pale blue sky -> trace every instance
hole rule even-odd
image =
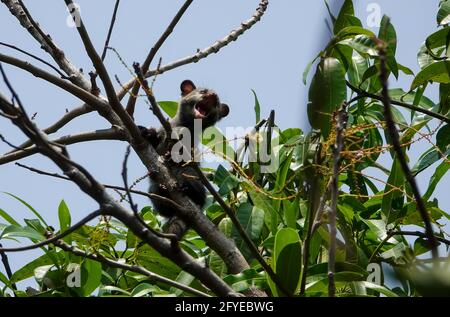
[[[307,89],[301,82],[302,70],[323,45],[324,37],[330,36],[323,23],[327,16],[323,1],[289,0],[271,0],[266,14],[261,21],[239,39],[215,54],[197,63],[184,66],[158,77],[154,89],[157,100],[177,100],[179,83],[188,77],[198,84],[216,89],[223,101],[230,105],[231,113],[219,126],[251,126],[254,122],[252,88],[257,92],[262,106],[262,116],[267,116],[271,109],[276,109],[276,121],[282,128],[293,127],[307,128],[305,113]],[[158,55],[163,57],[163,64],[194,53],[197,48],[204,48],[225,35],[253,13],[259,1],[219,0],[196,0],[192,5]],[[134,61],[142,61],[183,1],[143,0],[126,1],[122,0],[113,36],[110,45],[116,48],[130,67]],[[42,213],[54,227],[58,228],[57,207],[61,199],[65,199],[72,212],[73,222],[97,207],[96,203],[81,193],[74,184],[37,175],[10,164],[0,166],[0,191],[8,191],[24,199]],[[436,29],[435,14],[439,0],[381,0],[377,1],[356,1],[358,14],[365,25],[368,14],[366,10],[368,3],[380,4],[382,12],[390,16],[397,30],[399,40],[398,47],[399,61],[417,72],[416,53],[422,41]],[[65,110],[80,104],[78,100],[62,91],[21,71],[5,65],[10,78],[30,113],[37,112],[36,123],[41,127],[46,127],[64,114]],[[67,12],[63,0],[24,0],[33,16],[65,52],[73,63],[87,72],[93,69],[85,53],[76,30],[66,27]],[[125,147],[124,143],[103,141],[69,147],[72,158],[87,167],[102,183],[121,184],[121,165]],[[98,51],[102,48],[114,2],[105,0],[101,1],[78,0],[86,26]],[[16,45],[50,60],[31,37],[10,14],[4,5],[0,3],[0,41]],[[107,123],[93,113],[71,123],[54,136],[107,127]],[[20,219],[33,217],[23,206],[0,192],[0,207]],[[112,52],[107,53],[106,64],[111,75],[117,74],[124,83],[131,77]],[[23,134],[0,117],[0,132],[16,145],[24,140]],[[450,199],[443,193],[450,184],[450,176],[446,175],[436,191],[442,209],[450,211]],[[35,156],[22,161],[27,164],[50,171],[59,171],[48,159]],[[141,124],[149,125],[156,122],[144,103],[139,102],[136,119]],[[14,270],[42,251],[30,251],[25,253],[9,255]],[[141,164],[133,157],[129,164],[130,179],[134,179],[146,173]],[[409,79],[402,78],[398,86],[409,87]],[[417,154],[429,147],[427,144],[417,145]],[[0,143],[0,154],[10,150],[5,144]],[[1,46],[1,53],[17,54]],[[429,179],[431,169],[420,179]],[[140,206],[147,204],[147,200],[139,199]],[[147,181],[140,188],[147,189]],[[418,157],[412,155],[412,163]],[[0,84],[1,90],[5,91],[4,85]],[[331,4],[342,2],[331,0]]]

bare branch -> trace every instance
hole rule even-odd
[[[425,114],[433,118],[443,121],[443,122],[450,123],[450,118],[430,110],[423,108],[410,104],[403,102],[392,100],[391,99],[390,103],[410,110]],[[383,96],[379,96],[379,95],[367,92],[354,86],[350,82],[346,81],[347,85],[350,89],[358,94],[353,100],[348,103],[350,103],[359,99],[367,97],[376,100],[383,101]]]
[[[60,119],[53,124],[47,128],[42,131],[47,134],[51,134],[56,132],[74,119],[85,114],[87,114],[93,111],[93,109],[90,105],[86,104],[84,104],[71,110],[66,112]],[[23,148],[31,146],[33,144],[31,140],[29,140],[18,146],[22,148]]]
[[[101,255],[99,253],[95,254],[85,252],[60,240],[53,243],[57,246],[63,250],[74,254],[83,258],[89,258],[89,259],[103,263],[111,267],[119,268],[124,270],[138,273],[147,276],[152,281],[164,283],[179,289],[197,296],[206,297],[210,297],[209,295],[190,287],[167,278],[159,275],[148,270],[143,267],[134,265],[130,265],[117,261],[112,260]]]
[[[146,78],[169,71],[178,67],[197,62],[213,53],[217,53],[221,49],[237,39],[241,35],[259,21],[266,11],[269,1],[267,0],[261,0],[259,5],[252,17],[246,21],[242,22],[240,26],[232,31],[226,36],[205,49],[199,51],[195,54],[170,63],[153,70],[148,71],[145,75]],[[125,83],[123,88],[118,93],[119,98],[123,97],[130,88],[134,86],[135,79],[133,79],[126,83]]]
[[[69,77],[72,83],[89,92],[90,88],[89,81],[83,76],[82,72],[67,59],[63,51],[59,49],[49,35],[46,35],[31,16],[27,9],[23,4],[22,1],[16,0],[2,0],[2,1],[25,29],[33,36],[44,50],[49,53],[58,65]]]
[[[18,252],[30,250],[38,248],[45,246],[65,237],[80,228],[88,222],[101,215],[102,214],[101,210],[96,210],[88,215],[78,222],[63,232],[62,232],[47,239],[31,245],[13,248],[0,248],[0,253],[5,252]]]
[[[251,252],[254,257],[260,264],[280,290],[287,296],[293,296],[286,288],[283,284],[280,279],[272,269],[266,262],[259,252],[257,248],[237,218],[235,211],[225,202],[219,194],[214,188],[203,173],[199,167],[195,162],[192,162],[191,165],[196,172],[200,180],[220,205],[231,220],[233,224]]]
[[[12,45],[2,42],[0,42],[0,45],[16,50],[30,57],[39,61],[48,66],[54,70],[64,79],[70,79],[67,76],[54,66],[46,61],[42,59],[37,56],[26,51],[17,47],[17,46]]]
[[[174,249],[171,242],[167,239],[161,238],[156,235],[151,231],[136,217],[134,213],[126,209],[115,201],[84,167],[70,160],[67,156],[67,152],[61,152],[61,147],[56,147],[50,143],[47,138],[31,121],[19,101],[20,108],[16,108],[7,99],[0,95],[0,109],[6,113],[16,114],[17,118],[13,122],[31,139],[35,142],[41,152],[47,156],[73,180],[79,187],[84,192],[98,202],[103,214],[112,216],[123,222],[133,233],[143,241],[153,247],[162,255],[170,259],[180,267],[196,277],[204,284],[217,294],[221,296],[238,296],[226,283],[208,268],[202,265],[180,248]]]
[[[380,78],[382,89],[382,100],[384,108],[384,113],[386,124],[396,156],[400,164],[406,179],[410,185],[417,205],[418,210],[425,226],[425,232],[430,245],[433,258],[435,259],[439,258],[436,239],[434,235],[429,214],[427,210],[416,181],[408,165],[407,160],[401,146],[398,133],[392,113],[391,106],[391,101],[388,88],[388,73],[386,65],[386,52],[385,45],[382,41],[378,40],[378,48],[380,56]]]
[[[117,16],[118,9],[120,2],[120,0],[116,0],[116,2],[113,11],[107,36],[105,42],[101,57],[101,60],[104,61],[107,52],[107,48],[109,45],[109,43],[112,33],[116,19],[116,14]]]
[[[172,129],[170,124],[167,119],[163,115],[155,98],[152,91],[148,86],[148,82],[144,78],[141,71],[141,66],[140,68],[138,63],[134,63],[133,66],[135,70],[137,77],[137,82],[139,86],[143,85],[142,86],[147,96],[148,100],[150,103],[151,107],[150,107],[153,113],[158,119],[165,130],[167,136],[170,136],[172,133]]]
[[[77,29],[86,51],[94,66],[96,71],[103,83],[108,100],[111,107],[121,120],[131,135],[134,141],[138,143],[143,143],[144,141],[137,127],[134,123],[132,118],[130,117],[121,104],[120,101],[115,92],[114,87],[107,71],[100,57],[96,51],[94,46],[84,25],[83,21],[80,16]],[[64,0],[68,8],[74,8],[73,0]],[[76,7],[75,10],[79,10]]]
[[[159,200],[167,204],[172,206],[175,210],[180,210],[184,208],[172,200],[163,196],[151,193],[141,191],[137,190],[129,189],[129,192],[150,198],[150,199]],[[57,178],[68,181],[72,180],[68,177],[55,173],[48,172],[35,168],[17,162],[14,164],[20,167],[24,168],[32,172],[43,175]],[[102,184],[105,188],[126,192],[128,190],[124,187],[114,185]]]
[[[346,104],[344,103],[340,109],[336,111],[335,115],[336,133],[336,140],[332,150],[333,154],[333,172],[330,190],[331,194],[331,208],[329,216],[330,240],[328,256],[328,297],[335,297],[336,290],[334,277],[335,271],[335,262],[337,227],[336,218],[337,220],[337,203],[339,195],[339,186],[338,182],[341,159],[341,152],[343,148],[344,139],[344,135],[343,133],[347,125],[348,117],[346,110]]]
[[[91,141],[106,140],[125,140],[126,138],[123,130],[115,126],[113,128],[91,131],[72,135],[67,135],[51,141],[53,143],[67,145],[83,142]],[[35,146],[31,146],[29,147],[16,149],[15,151],[6,154],[0,157],[0,165],[4,164],[24,158],[35,154],[39,152],[39,149]]]
[[[119,118],[115,114],[111,112],[108,103],[102,99],[93,95],[89,92],[71,83],[45,71],[29,63],[7,55],[0,54],[0,62],[4,62],[15,66],[24,70],[30,73],[36,77],[41,78],[59,87],[73,95],[82,100],[96,109],[103,116],[115,124],[120,124],[121,122]]]
[[[157,41],[150,51],[143,64],[139,73],[146,74],[149,68],[151,63],[156,55],[156,54],[160,48],[173,31],[176,25],[177,25],[181,18],[193,1],[194,0],[186,0],[175,16],[172,20],[169,25]],[[126,107],[126,111],[133,117],[137,97],[141,84],[137,81],[135,81],[131,94]]]
[[[199,51],[195,54],[162,66],[159,68],[158,73],[155,68],[155,70],[151,70],[145,74],[145,77],[149,77],[155,75],[156,73],[161,74],[165,72],[173,69],[190,63],[197,62],[213,53],[217,53],[220,49],[226,46],[233,41],[237,40],[237,38],[259,21],[263,15],[267,8],[269,1],[267,0],[261,0],[259,5],[256,11],[252,17],[246,21],[242,22],[240,26],[232,31],[225,37],[219,40],[212,45],[204,49]]]
[[[0,243],[0,254],[1,260],[4,266],[6,274],[9,280],[11,280],[12,274],[13,276],[12,272],[7,255],[4,251],[1,251],[3,249],[3,245]],[[15,283],[11,283],[11,287],[13,290],[17,290],[17,287]]]

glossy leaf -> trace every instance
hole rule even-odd
[[[310,88],[309,93],[308,114],[309,120],[313,128],[320,129],[325,137],[330,133],[330,126],[331,116],[334,110],[346,99],[347,93],[345,81],[345,75],[342,67],[339,61],[334,58],[325,58],[319,63]]]

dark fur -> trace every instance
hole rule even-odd
[[[186,80],[181,83],[180,89],[182,97],[179,103],[178,111],[175,117],[169,121],[173,131],[179,131],[183,129],[189,129],[192,137],[191,143],[195,148],[197,145],[197,136],[194,135],[194,119],[198,119],[202,114],[202,130],[213,125],[229,113],[229,109],[227,105],[221,103],[216,93],[208,89],[196,88],[192,81]],[[184,162],[176,163],[169,159],[167,161],[171,170],[172,174],[176,179],[180,190],[201,208],[205,204],[206,196],[205,188],[198,179],[194,170],[189,166],[183,166]],[[172,144],[166,142],[166,134],[163,128],[157,129],[140,127],[142,134],[155,148],[159,155],[166,157],[170,157],[170,148],[167,148],[167,144]],[[182,223],[176,221],[176,211],[169,204],[153,199],[152,202],[155,210],[162,215],[168,218],[172,218],[169,222],[168,232],[177,231],[181,237],[188,228]],[[163,186],[151,181],[149,192],[169,198],[170,194]],[[199,115],[199,109],[203,112]]]

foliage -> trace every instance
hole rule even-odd
[[[387,17],[383,17],[378,35],[362,27],[361,21],[355,16],[352,1],[347,0],[334,21],[333,38],[305,70],[304,81],[316,62],[316,67],[309,90],[308,117],[314,130],[307,134],[299,129],[291,128],[271,134],[275,129],[268,123],[248,134],[247,139],[255,140],[260,145],[271,139],[270,154],[278,158],[279,168],[266,172],[262,172],[263,162],[246,160],[251,155],[259,157],[261,147],[250,148],[246,146],[230,153],[225,137],[223,150],[214,147],[215,153],[230,162],[215,169],[213,178],[219,193],[234,211],[248,235],[288,289],[295,295],[310,296],[328,296],[328,255],[329,247],[328,212],[330,203],[326,185],[333,176],[332,167],[336,125],[332,115],[345,101],[348,106],[349,122],[346,129],[338,184],[337,219],[338,239],[334,279],[338,296],[415,296],[432,294],[433,283],[426,283],[425,272],[416,268],[429,262],[429,246],[420,232],[415,235],[400,234],[412,226],[424,228],[412,194],[386,133],[381,100],[372,97],[380,94],[380,59],[375,38],[384,41],[387,47],[387,64],[390,75],[396,78],[402,73],[410,78],[410,90],[389,89],[392,100],[413,105],[450,118],[449,1],[442,1],[437,16],[439,30],[429,36],[418,52],[419,73],[415,74],[396,60],[397,38],[395,29]],[[11,279],[0,273],[0,295],[7,296],[13,292],[18,296],[191,296],[186,292],[159,282],[155,283],[143,275],[111,267],[105,264],[71,254],[51,245],[40,248],[44,254],[15,271]],[[413,151],[416,141],[427,140],[431,146],[412,166],[413,173],[417,175],[428,169],[435,168],[423,197],[442,244],[447,241],[443,223],[450,219],[450,215],[439,207],[439,202],[433,192],[450,167],[450,126],[417,111],[395,107],[394,116],[400,130],[400,137],[405,154]],[[102,219],[95,226],[85,225],[66,237],[64,241],[90,253],[98,253],[105,257],[144,267],[153,272],[205,292],[210,292],[191,276],[139,240],[129,229],[116,220]],[[221,258],[210,249],[196,232],[190,230],[181,243],[181,247],[195,258],[207,262],[210,268],[237,291],[242,292],[255,285],[273,296],[283,295],[276,284],[270,279],[253,256],[221,206],[210,198],[205,208],[207,216],[228,236],[234,240],[252,267],[238,274],[228,274]],[[0,209],[0,240],[27,238],[34,243],[43,240],[49,228],[41,214],[19,198],[9,194],[27,206],[36,218],[17,221],[6,211]],[[382,263],[382,268],[396,271],[402,286],[390,289],[383,280],[380,285],[371,280],[368,263]],[[163,224],[148,205],[139,212],[145,222],[158,231]],[[72,210],[62,201],[58,210],[61,232],[70,227]],[[33,277],[37,284],[35,289],[13,290],[13,284]],[[76,268],[81,272],[81,287],[68,287],[67,281]],[[437,278],[442,272],[434,269],[433,280],[441,281],[438,294],[449,293],[449,284]],[[431,85],[439,85],[439,100],[434,101],[424,96]],[[175,102],[165,101],[158,103],[169,115],[173,115],[177,106]],[[323,198],[325,203],[317,230],[312,231],[318,206]],[[261,102],[254,91],[256,123],[260,122]],[[379,162],[381,155],[391,155],[391,166],[382,166]],[[374,170],[386,175],[384,180],[370,174]],[[204,140],[204,144],[212,146],[211,140]],[[447,246],[439,248],[448,253]]]

